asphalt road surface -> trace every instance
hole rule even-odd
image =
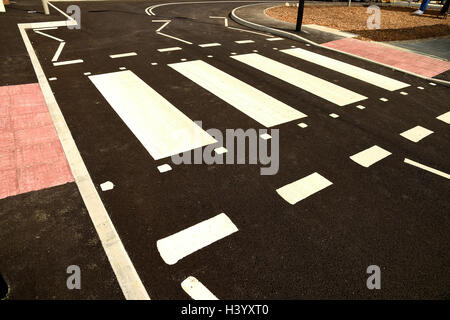
[[[448,123],[436,118],[449,111],[449,89],[381,66],[286,39],[275,40],[269,35],[256,33],[231,21],[228,14],[234,8],[247,2],[219,2],[166,5],[147,10],[155,2],[103,3],[76,3],[81,9],[81,29],[56,28],[38,33],[30,29],[27,33],[47,78],[57,78],[49,82],[73,137],[106,209],[145,288],[152,299],[189,299],[180,283],[192,275],[219,299],[398,298],[450,298],[450,255],[449,178],[404,162],[406,158],[446,173],[450,173]],[[279,129],[279,171],[273,175],[261,175],[262,164],[249,164],[248,153],[244,164],[174,164],[166,151],[150,150],[147,145],[164,147],[169,135],[140,131],[139,122],[175,124],[183,113],[187,128],[194,121],[202,121],[202,129],[253,129],[270,134],[269,147],[278,142],[275,129]],[[217,225],[212,222],[209,230],[198,230],[177,242],[189,252],[193,235],[197,235],[200,249],[181,257],[163,259],[156,242],[221,214],[228,216]],[[362,75],[350,76],[347,67],[341,72],[320,64],[288,54],[282,50],[297,48],[316,53],[315,58],[328,57],[384,76],[377,87],[374,74],[367,83]],[[299,199],[295,189],[291,205],[276,190],[305,177],[312,179],[307,187],[298,182],[297,187],[309,189],[309,195]],[[349,157],[374,146],[382,147],[385,157],[366,167]],[[369,265],[378,265],[381,271],[381,290],[369,290],[366,285]],[[172,112],[149,114],[135,106],[153,106],[163,102],[173,106]],[[255,114],[244,112],[245,99],[251,95],[258,109]],[[417,126],[424,127],[411,132],[414,137],[425,137],[416,143],[399,134]],[[113,190],[102,191],[99,185],[107,181],[114,183]],[[172,170],[161,173],[157,167],[168,163]],[[381,153],[363,156],[367,162]],[[72,3],[56,3],[63,10]],[[134,54],[113,58],[109,56],[126,53]],[[57,64],[79,59],[79,63]],[[220,232],[225,232],[220,240],[215,239]],[[402,87],[392,90],[393,83]]]

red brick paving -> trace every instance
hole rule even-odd
[[[74,181],[69,167],[39,86],[35,83],[31,84],[0,87],[0,199],[21,193],[47,188]]]
[[[333,41],[323,44],[325,46],[363,57],[411,72],[428,77],[433,77],[450,69],[450,62],[445,61],[402,50],[375,43],[349,38],[342,39]]]

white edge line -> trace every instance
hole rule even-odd
[[[27,35],[26,29],[31,29],[35,25],[44,26],[61,26],[68,25],[69,21],[59,21],[55,22],[45,23],[18,24],[18,27],[31,61],[46,102],[51,117],[76,183],[101,242],[113,270],[124,295],[126,299],[135,300],[149,300],[150,298],[137,273],[103,204],[86,167],[73,138],[62,113],[58,105],[35,52]]]
[[[45,33],[41,31],[37,31],[35,30],[34,32],[47,37],[60,42],[64,42],[65,41],[61,39]]]
[[[404,162],[411,165],[422,169],[426,171],[430,172],[448,179],[450,179],[450,174],[448,174],[439,170],[435,169],[425,165],[419,163],[414,161],[407,158],[406,159],[405,157]]]

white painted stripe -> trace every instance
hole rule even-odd
[[[51,30],[55,30],[59,28],[57,27],[44,27],[42,28],[37,28],[32,30],[34,31],[38,31]]]
[[[392,154],[388,151],[376,145],[375,145],[358,153],[354,155],[350,156],[350,159],[362,166],[366,168],[383,159]]]
[[[246,32],[259,35],[271,38],[274,36],[271,35],[262,33],[254,31],[242,29],[240,28],[232,27],[228,26],[228,29],[237,30],[237,31]]]
[[[264,140],[268,140],[272,138],[269,134],[265,133],[263,134],[262,135],[261,133],[260,138]]]
[[[65,42],[61,42],[56,51],[52,59],[52,62],[54,62],[58,60],[64,46],[65,46]]]
[[[404,88],[410,86],[409,84],[387,77],[382,75],[356,66],[331,58],[306,50],[299,48],[280,50],[282,52],[309,62],[335,71],[357,79],[387,90],[392,91]]]
[[[256,53],[239,55],[230,57],[246,64],[304,90],[340,106],[342,106],[367,99],[366,97],[332,83],[309,74]]]
[[[135,52],[131,52],[127,53],[117,54],[109,55],[109,57],[113,59],[118,58],[133,56],[135,56],[138,54]]]
[[[52,81],[54,81],[58,79],[56,77],[52,77],[47,80]]]
[[[306,115],[275,99],[259,90],[216,68],[201,60],[189,61],[189,62],[169,64],[169,66],[231,105],[240,111],[267,127],[270,127],[301,118],[306,116]]]
[[[244,44],[253,43],[256,41],[250,40],[239,40],[237,41],[234,42],[238,44]]]
[[[148,85],[131,71],[129,70],[89,76],[89,78],[146,149],[155,160],[167,157],[207,145],[217,141]]]
[[[223,147],[215,148],[214,150],[216,153],[220,155],[221,154],[223,154],[227,152],[227,149],[222,146]]]
[[[339,115],[335,113],[332,113],[328,115],[333,118],[338,118],[339,116]]]
[[[298,126],[302,128],[305,128],[309,126],[305,123],[299,123]]]
[[[433,168],[419,163],[414,161],[407,158],[405,158],[404,161],[406,163],[417,167],[430,172],[448,179],[450,179],[450,174],[448,174],[439,170]]]
[[[421,140],[429,135],[433,133],[434,132],[421,126],[417,126],[401,133],[400,135],[405,138],[411,141],[416,142],[420,141]]]
[[[61,39],[47,34],[43,32],[39,31],[34,31],[34,32],[42,35],[52,39],[60,42],[64,42],[65,41]]]
[[[170,265],[174,264],[183,258],[209,245],[238,231],[238,229],[224,212],[218,215],[165,238],[161,239],[157,241],[157,248],[164,262]]]
[[[208,43],[204,44],[200,44],[199,46],[203,48],[210,47],[221,46],[221,44],[219,43]]]
[[[448,124],[450,124],[450,111],[449,111],[435,118],[442,121]]]
[[[383,97],[378,100],[380,100],[384,102],[390,101],[386,98]]]
[[[172,39],[188,44],[192,44],[192,42],[187,41],[173,36],[163,33],[159,31],[155,33]]]
[[[190,276],[181,283],[182,288],[192,299],[197,300],[218,300],[218,298],[213,294],[198,280],[194,277]]]
[[[172,170],[171,166],[168,164],[164,164],[157,167],[157,169],[158,169],[160,173],[164,173],[169,171]]]
[[[182,48],[178,47],[169,47],[171,48],[166,48],[158,49],[159,52],[166,52],[171,51],[182,50]]]
[[[284,186],[275,191],[285,200],[292,205],[320,191],[333,184],[333,183],[328,180],[316,172],[307,176]]]
[[[84,72],[86,73],[82,73],[85,75],[91,75],[91,72]]]
[[[56,66],[66,65],[73,64],[81,63],[85,62],[81,59],[75,59],[77,60],[72,60],[57,62],[53,62],[53,65]]]
[[[285,40],[283,38],[275,37],[271,38],[269,38],[265,40],[272,41],[278,41]]]
[[[18,24],[19,30],[36,74],[54,125],[76,183],[91,220],[94,226],[106,255],[123,293],[126,299],[139,300],[149,300],[150,298],[137,273],[105,208],[99,196],[71,134],[63,115],[60,109],[29,39],[26,30],[35,27],[59,26],[76,25],[76,21],[69,17],[69,21],[57,21],[45,23]],[[56,7],[50,3],[51,7]]]

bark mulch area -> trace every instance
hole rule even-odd
[[[445,36],[450,36],[450,18],[446,19],[438,17],[439,10],[428,10],[421,16],[410,15],[415,9],[411,8],[389,7],[381,8],[381,28],[376,30],[369,30],[367,27],[367,20],[372,13],[367,13],[367,7],[306,6],[304,10],[304,15],[303,24],[313,24],[330,27],[340,30],[358,34],[358,38],[363,40],[384,41],[409,40]],[[269,16],[281,20],[293,23],[296,23],[297,11],[297,7],[291,7],[282,6],[278,7],[270,8],[264,12]]]

